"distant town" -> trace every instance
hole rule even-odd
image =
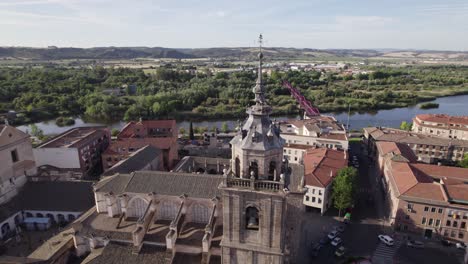
[[[351,62],[284,62],[272,61],[275,53],[263,47],[261,34],[258,48],[248,49],[257,56],[245,62],[215,60],[191,62],[180,59],[145,68],[126,65],[102,65],[98,62],[62,61],[22,69],[8,65],[0,74],[1,101],[0,150],[0,263],[355,263],[468,263],[468,115],[465,101],[461,103],[462,114],[448,113],[433,100],[440,97],[468,94],[467,66],[440,66],[437,59],[418,63],[355,59]],[[422,112],[410,116],[391,116],[399,126],[359,125],[349,118],[353,112],[417,106]],[[49,132],[40,126],[43,121],[55,122],[57,131]],[[89,119],[88,123],[76,124],[77,116]],[[339,121],[331,111],[341,112],[346,116]],[[10,57],[0,64],[18,63],[17,59]],[[107,125],[118,121],[120,126]]]

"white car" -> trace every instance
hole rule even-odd
[[[332,240],[336,237],[338,236],[339,232],[335,230],[333,231],[328,234],[328,238],[331,240]]]
[[[456,248],[459,249],[466,249],[467,247],[467,245],[466,244],[462,242],[458,242],[457,244],[456,242]]]
[[[392,246],[394,245],[394,241],[390,236],[386,235],[378,235],[378,239],[384,243],[388,246]]]
[[[341,244],[342,240],[340,237],[335,237],[331,243],[333,246],[339,246],[337,245]]]

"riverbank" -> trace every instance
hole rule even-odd
[[[402,121],[411,122],[413,117],[418,114],[427,113],[444,113],[450,115],[468,115],[468,107],[465,106],[468,101],[468,95],[460,95],[454,96],[437,98],[434,102],[439,104],[439,109],[420,109],[417,105],[401,108],[397,108],[384,110],[361,112],[351,111],[349,118],[350,129],[355,130],[359,130],[364,127],[375,126],[399,127]],[[55,124],[55,120],[40,122],[35,123],[39,129],[43,130],[45,135],[49,135],[58,134],[74,127],[87,126],[106,126],[112,129],[121,129],[126,123],[125,121],[107,122],[100,122],[75,118],[75,125],[66,127],[59,127]],[[207,120],[193,121],[194,127],[206,127],[209,131],[214,127],[221,129],[223,123],[227,123],[230,130],[234,129],[238,124],[238,120],[242,121],[247,115],[244,111],[243,114],[234,117],[214,120]],[[334,116],[341,123],[346,124],[348,119],[348,111],[337,113],[323,113]],[[295,118],[299,118],[299,115],[276,115],[273,119],[281,120]],[[184,120],[178,120],[177,124],[179,128],[189,129],[190,121]],[[18,126],[22,131],[31,130],[28,125]]]

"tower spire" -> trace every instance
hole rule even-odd
[[[266,100],[265,99],[263,83],[262,78],[262,63],[263,55],[262,51],[263,37],[261,33],[259,36],[259,52],[258,56],[259,60],[258,73],[258,77],[256,82],[256,86],[254,87],[253,91],[255,95],[255,99],[256,105],[262,105],[266,104]]]

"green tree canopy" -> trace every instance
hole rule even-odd
[[[341,211],[346,209],[352,206],[354,197],[355,186],[355,182],[357,175],[357,170],[352,167],[347,167],[338,171],[337,175],[333,183],[332,195],[333,203],[334,207],[339,210],[339,214],[341,217]]]
[[[459,161],[459,165],[458,163],[459,166],[464,168],[468,168],[468,153],[465,153],[464,156],[463,160]]]

